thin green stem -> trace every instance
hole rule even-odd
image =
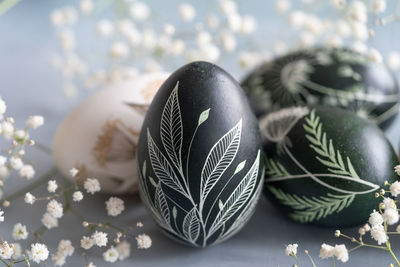
[[[295,254],[292,256],[295,258],[297,266],[300,267],[299,261],[297,255]]]
[[[4,15],[8,11],[18,4],[21,0],[3,0],[0,4],[0,16]]]
[[[332,256],[332,261],[333,267],[335,267],[335,258],[336,257]]]
[[[29,192],[38,187],[48,180],[49,178],[57,173],[57,169],[54,167],[48,172],[42,176],[37,179],[36,180],[36,181],[29,185],[14,193],[9,196],[4,197],[0,202],[0,204],[3,204],[6,200],[11,202],[26,194],[28,192]]]

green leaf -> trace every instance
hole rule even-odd
[[[237,165],[237,166],[235,170],[234,175],[241,171],[245,166],[246,160],[243,161]]]
[[[142,170],[142,174],[144,178],[146,175],[146,159],[143,164]]]
[[[154,179],[150,176],[149,177],[150,183],[155,187],[157,187],[157,184]]]
[[[208,119],[209,115],[210,108],[206,110],[205,110],[200,114],[198,122],[198,126],[200,125]]]

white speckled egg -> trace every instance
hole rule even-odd
[[[99,179],[103,192],[117,194],[136,192],[138,183],[136,154],[138,138],[145,114],[149,105],[158,89],[168,76],[168,73],[152,73],[138,76],[131,79],[117,82],[95,93],[78,106],[64,119],[55,136],[53,146],[53,153],[57,167],[66,176],[73,179],[69,172],[72,167],[77,168],[79,172],[76,178],[81,181],[88,177]]]

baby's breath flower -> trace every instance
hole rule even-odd
[[[12,243],[11,245],[13,249],[13,253],[12,257],[13,259],[17,259],[21,257],[22,256],[22,252],[21,245],[18,243]]]
[[[367,9],[365,5],[362,1],[356,0],[357,1],[352,1],[349,5],[347,9],[347,17],[350,21],[357,22],[366,23],[367,21]]]
[[[365,235],[366,232],[364,227],[359,228],[359,231],[358,231],[361,236]]]
[[[0,208],[0,222],[4,222],[4,210],[3,212]]]
[[[386,9],[386,0],[373,0],[371,6],[372,11],[376,14],[384,12]]]
[[[339,245],[335,245],[334,252],[334,254],[338,260],[342,261],[343,263],[347,262],[349,258],[348,251],[345,245],[343,244]]]
[[[49,255],[49,252],[47,246],[44,244],[38,243],[34,243],[36,244],[31,244],[30,256],[33,261],[37,263],[41,263],[39,262],[44,261],[48,258]]]
[[[14,252],[12,246],[11,246],[6,242],[8,241],[3,241],[0,247],[0,258],[3,259],[11,259],[12,256]]]
[[[78,202],[82,200],[83,199],[83,195],[81,191],[75,191],[72,196],[73,197],[73,201],[76,202]]]
[[[384,221],[383,218],[381,214],[375,210],[370,214],[369,221],[369,222],[371,225],[373,227],[377,225],[381,225],[383,222]]]
[[[393,199],[388,197],[385,197],[383,201],[382,202],[383,209],[395,209],[397,208],[395,203]]]
[[[139,222],[136,223],[136,226],[140,228],[143,227],[143,223],[139,221]]]
[[[84,187],[87,192],[88,193],[93,194],[100,191],[101,189],[100,184],[98,180],[94,178],[87,178],[84,183]]]
[[[97,231],[92,235],[91,239],[92,238],[95,244],[99,247],[106,246],[108,241],[107,234],[107,233]]]
[[[113,43],[110,49],[110,55],[114,58],[118,59],[123,58],[128,56],[129,52],[129,47],[126,43],[121,41],[118,41]]]
[[[400,54],[394,50],[387,55],[386,60],[388,66],[391,70],[395,71],[399,69],[400,67]],[[394,167],[395,171],[398,174],[396,175],[400,175],[400,165],[396,165],[398,166]]]
[[[29,192],[25,194],[24,201],[25,203],[33,205],[36,200],[36,197]]]
[[[399,214],[396,208],[386,208],[383,214],[383,218],[385,222],[389,225],[391,225],[396,224],[399,220]]]
[[[7,177],[9,174],[9,169],[5,166],[0,166],[0,177],[3,178]]]
[[[52,180],[48,181],[48,183],[47,188],[48,192],[53,193],[57,190],[58,186],[56,181],[55,180]]]
[[[13,169],[17,170],[21,169],[24,165],[21,159],[22,158],[16,157],[11,157],[10,160],[10,164]]]
[[[94,5],[93,6],[93,1],[91,0],[81,0],[79,4],[79,6],[81,11],[84,15],[88,15],[92,13]]]
[[[69,172],[72,177],[76,177],[76,176],[78,173],[79,172],[78,169],[74,168],[73,168],[69,170]]]
[[[151,12],[149,7],[143,2],[134,2],[130,7],[129,12],[130,10],[130,15],[135,19],[140,21],[145,20],[149,17]]]
[[[89,262],[85,267],[96,267],[96,266],[93,262]]]
[[[340,237],[341,233],[340,230],[336,230],[334,234],[336,238],[337,237]]]
[[[28,235],[28,232],[25,225],[20,224],[22,223],[18,223],[14,225],[12,235],[15,240],[23,240],[27,239]]]
[[[114,30],[114,26],[111,21],[107,20],[100,20],[97,25],[97,32],[103,37],[107,37],[111,35]]]
[[[34,177],[35,173],[35,171],[32,165],[28,164],[26,165],[24,165],[21,169],[20,167],[19,174],[20,176],[29,180],[30,179]]]
[[[81,247],[86,250],[90,249],[94,244],[94,240],[92,238],[85,236],[83,236],[80,242]]]
[[[395,173],[400,176],[400,165],[398,165],[394,167]],[[400,55],[399,56],[400,58]]]
[[[146,249],[150,248],[152,244],[152,240],[151,239],[148,235],[144,234],[141,234],[136,237],[137,243],[138,248],[141,249]]]
[[[74,252],[74,248],[70,240],[60,240],[59,244],[58,245],[57,253],[59,253],[64,256],[66,257],[68,256],[72,256],[72,255]]]
[[[253,16],[246,15],[242,17],[241,26],[241,33],[246,34],[250,34],[254,32],[256,28],[257,24],[256,21]]]
[[[366,232],[370,231],[371,229],[370,225],[367,223],[363,226],[363,227]]]
[[[192,21],[196,15],[196,13],[195,9],[191,5],[187,3],[184,3],[179,6],[179,13],[182,19],[187,22]]]
[[[368,58],[371,62],[376,63],[381,63],[383,60],[383,58],[380,52],[377,50],[373,48],[371,48],[368,53]]]
[[[5,102],[1,97],[0,95],[0,119],[1,119],[6,111],[7,107]]]
[[[52,259],[53,264],[56,266],[63,266],[66,262],[66,256],[62,255],[63,254],[56,252],[58,253],[52,254],[51,260]]]
[[[295,256],[297,253],[298,244],[290,244],[286,246],[285,253],[288,256]]]
[[[379,245],[386,242],[387,240],[387,236],[385,232],[384,228],[382,224],[377,224],[371,228],[371,237],[377,241],[378,245]]]
[[[130,257],[131,250],[131,246],[130,243],[125,240],[118,244],[116,248],[118,252],[119,256],[119,260],[121,260],[121,261],[129,257]]]
[[[237,13],[237,5],[235,1],[229,0],[220,0],[219,2],[219,6],[221,10],[224,14],[228,16],[232,14]]]
[[[110,262],[112,263],[117,261],[119,257],[119,255],[118,250],[111,246],[108,250],[103,253],[103,258],[106,262]]]
[[[125,209],[123,200],[119,199],[121,198],[114,197],[110,197],[108,201],[105,202],[106,206],[106,209],[109,216],[116,216],[122,213],[123,210]]]
[[[4,166],[6,164],[7,160],[7,158],[3,156],[0,155],[0,166]]]
[[[290,1],[288,0],[277,0],[276,3],[276,8],[279,13],[283,14],[287,12],[290,8]]]
[[[393,197],[397,197],[400,193],[400,183],[399,181],[395,181],[395,182],[391,184],[389,190],[390,188],[390,192]]]
[[[53,199],[47,205],[47,213],[48,213],[52,216],[57,219],[61,218],[63,215],[63,207],[61,203]]]
[[[3,121],[1,124],[1,133],[4,137],[4,138],[8,139],[8,140],[12,138],[14,133],[14,127],[12,123],[8,121]]]
[[[319,257],[323,259],[329,258],[334,256],[334,247],[327,244],[323,243],[321,246]]]
[[[399,224],[396,228],[396,232],[400,232],[400,226]]]
[[[36,115],[34,116],[30,116],[26,123],[27,127],[34,129],[35,129],[43,125],[44,123],[44,117],[42,116]]]
[[[58,219],[54,217],[50,214],[46,212],[43,216],[41,220],[42,224],[48,229],[52,229],[53,228],[58,227]]]

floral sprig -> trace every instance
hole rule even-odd
[[[390,263],[389,267],[400,266],[400,261],[393,251],[392,245],[389,239],[390,236],[400,234],[400,224],[398,224],[400,220],[399,209],[398,205],[399,201],[394,199],[400,194],[400,182],[396,181],[391,184],[385,180],[384,186],[389,187],[388,190],[381,189],[379,193],[375,193],[375,197],[383,199],[379,206],[379,210],[373,210],[370,215],[367,223],[358,229],[358,237],[352,237],[342,233],[339,229],[335,231],[334,235],[348,240],[355,244],[355,246],[348,250],[344,244],[332,246],[324,243],[321,246],[319,257],[322,259],[332,259],[334,267],[336,259],[346,263],[349,259],[349,253],[362,247],[369,247],[385,251],[391,255],[395,263]],[[292,244],[287,246],[285,251],[286,255],[294,257],[298,265],[297,252],[298,244]],[[363,238],[369,232],[371,237],[378,245],[365,242]],[[395,173],[400,176],[400,164],[394,167]],[[313,265],[316,266],[310,255],[306,252]],[[397,224],[396,228],[390,232],[389,227],[395,226]]]

